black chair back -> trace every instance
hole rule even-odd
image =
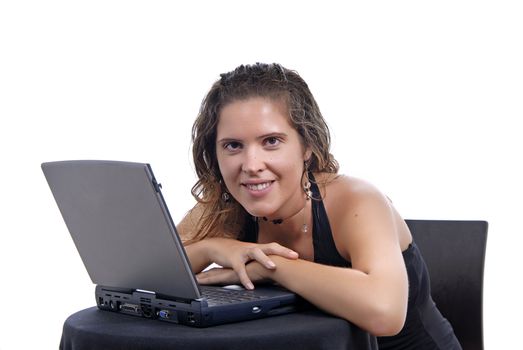
[[[488,223],[484,221],[453,221],[431,220],[406,220],[414,239],[426,262],[430,275],[432,296],[438,308],[453,327],[456,335],[464,350],[483,350],[483,339],[482,310],[484,265]]]

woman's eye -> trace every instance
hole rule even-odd
[[[238,142],[234,142],[234,141],[232,142],[228,142],[223,145],[224,149],[228,150],[229,151],[235,151],[241,148],[241,144]]]
[[[265,140],[265,144],[268,146],[273,146],[271,147],[278,146],[280,144],[280,140],[276,137],[270,137]]]

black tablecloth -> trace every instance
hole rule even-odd
[[[312,310],[250,321],[229,324],[205,328],[197,328],[98,310],[95,306],[73,314],[65,321],[60,346],[60,350],[115,349],[138,350],[187,349],[193,350],[202,349],[283,349],[287,350],[296,349],[326,349],[330,350],[343,349],[373,350],[377,348],[375,338],[344,320],[330,316],[316,310]]]

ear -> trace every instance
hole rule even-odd
[[[304,153],[304,161],[309,161],[312,155],[312,150],[310,146],[307,146]]]

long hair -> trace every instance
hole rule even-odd
[[[216,153],[217,126],[222,108],[229,103],[254,97],[262,97],[284,102],[287,108],[290,122],[301,137],[304,146],[309,147],[313,151],[306,170],[316,172],[337,173],[339,166],[330,152],[330,135],[328,127],[315,100],[306,83],[296,72],[287,69],[278,64],[269,64],[257,63],[252,65],[242,65],[230,72],[222,74],[220,79],[215,82],[202,102],[197,118],[192,126],[193,159],[198,180],[191,190],[192,194],[203,209],[201,217],[197,224],[191,242],[208,237],[238,237],[249,215],[240,204],[232,198],[227,202],[222,199],[222,194],[226,189],[219,168]]]

